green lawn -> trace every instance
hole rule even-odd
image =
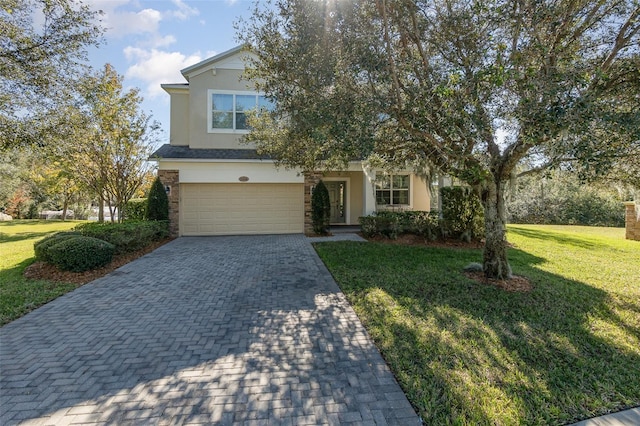
[[[33,246],[34,242],[54,232],[71,229],[80,222],[76,221],[59,221],[15,220],[14,221],[0,222],[0,326],[13,320],[75,288],[74,284],[52,282],[40,280],[28,280],[23,275],[24,269],[34,262],[34,253]]]
[[[508,239],[515,246],[508,252],[514,273],[531,279],[535,289],[528,293],[507,292],[469,280],[460,272],[467,263],[481,260],[481,250],[397,246],[380,243],[331,242],[317,244],[316,249],[334,276],[386,359],[409,398],[427,424],[487,424],[498,425],[563,424],[640,405],[640,242],[624,240],[623,229],[553,226],[514,225],[509,227]]]

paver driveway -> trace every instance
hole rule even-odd
[[[98,280],[60,298],[0,329],[0,424],[71,424],[75,423],[144,424],[419,424],[418,418],[346,300],[304,236],[300,235],[274,236],[180,238]]]

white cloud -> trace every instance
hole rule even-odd
[[[191,7],[187,5],[181,0],[172,0],[172,2],[177,8],[176,10],[172,10],[167,12],[168,16],[176,18],[183,21],[190,17],[199,15],[199,10],[195,8]]]
[[[177,41],[175,37],[171,34],[164,36],[158,34],[154,34],[156,35],[151,36],[148,40],[140,43],[140,46],[144,47],[155,48],[165,47],[175,43]]]
[[[128,68],[125,74],[125,78],[133,78],[138,79],[146,83],[145,95],[152,99],[164,93],[160,86],[162,83],[177,83],[184,82],[184,78],[179,71],[202,60],[199,52],[188,56],[178,52],[169,52],[156,49],[144,49],[130,46],[124,49],[125,57],[131,62],[136,62]]]
[[[132,10],[122,10],[122,6],[130,4],[132,0],[91,0],[88,3],[93,10],[101,10],[103,13],[101,18],[103,26],[107,29],[107,36],[120,38],[130,34],[138,34],[153,33],[157,32],[160,23],[162,19],[162,13],[157,10],[149,8],[136,11]]]
[[[133,34],[150,34],[150,40],[142,43],[154,47],[161,47],[171,43],[161,43],[167,39],[158,32],[161,22],[175,19],[183,21],[200,13],[198,9],[187,5],[181,0],[171,0],[175,7],[163,11],[151,8],[140,9],[140,3],[134,0],[88,0],[87,4],[93,9],[103,11],[102,22],[107,31],[107,37],[121,38]],[[162,42],[154,45],[153,40]]]
[[[121,36],[127,34],[155,33],[158,29],[160,22],[162,19],[162,14],[160,11],[153,9],[144,9],[137,12],[125,12],[118,13],[116,18],[111,21],[116,34]]]

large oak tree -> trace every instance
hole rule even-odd
[[[486,236],[483,267],[487,277],[504,278],[512,276],[505,247],[505,187],[524,160],[539,170],[566,162],[597,176],[638,149],[640,137],[640,3],[636,0],[423,0],[277,0],[266,3],[257,1],[252,18],[239,24],[239,37],[256,56],[247,73],[267,95],[277,101],[275,111],[254,116],[247,141],[277,158],[284,165],[306,169],[338,168],[352,158],[381,159],[395,165],[424,164],[461,179],[479,191],[485,212]]]

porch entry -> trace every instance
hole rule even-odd
[[[346,187],[347,189],[346,181],[324,181],[325,185],[328,190],[331,208],[330,223],[335,224],[346,224]]]

